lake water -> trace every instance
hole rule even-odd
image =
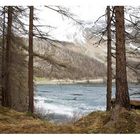
[[[58,122],[70,121],[71,120],[75,118],[75,119],[87,114],[93,111],[101,110],[105,110],[106,108],[106,86],[103,84],[68,84],[58,85],[52,84],[48,84],[46,85],[36,85],[36,90],[35,97],[34,102],[35,100],[35,108],[36,112],[44,116],[51,121]],[[139,86],[134,85],[130,85],[130,93],[134,93],[139,90],[140,90]],[[139,96],[133,96],[133,98],[139,98]],[[115,89],[113,86],[113,93],[115,93]]]

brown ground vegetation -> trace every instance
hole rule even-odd
[[[0,107],[0,133],[43,133],[48,134],[52,133],[56,134],[60,134],[64,133],[68,134],[73,133],[80,133],[78,134],[85,133],[134,133],[140,133],[140,110],[122,111],[120,112],[116,121],[111,120],[112,112],[100,112],[102,111],[93,112],[86,116],[73,123],[63,124],[60,125],[51,123],[46,120],[44,120],[40,119],[35,116],[31,116],[30,114],[26,113],[17,112],[11,109]]]

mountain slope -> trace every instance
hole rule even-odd
[[[65,62],[65,66],[66,65],[70,68],[64,68],[60,67],[50,64],[46,61],[41,60],[37,58],[35,60],[35,75],[38,77],[44,77],[52,79],[94,79],[101,78],[105,77],[106,73],[106,68],[104,64],[96,59],[85,54],[86,49],[82,46],[79,46],[72,43],[64,42],[58,42],[53,46],[48,46],[50,45],[45,42],[35,41],[35,51],[41,53],[42,55],[51,57],[56,60],[58,60],[61,62]]]

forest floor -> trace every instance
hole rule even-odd
[[[138,110],[126,111],[119,114],[119,118],[116,122],[111,121],[111,112],[103,112],[99,111],[97,112],[93,112],[86,116],[73,123],[64,124],[59,125],[51,123],[45,120],[40,119],[35,116],[32,116],[28,113],[24,113],[18,112],[14,110],[2,107],[0,107],[0,133],[6,133],[4,134],[11,133],[36,133],[36,134],[40,133],[44,133],[48,134],[53,133],[58,134],[67,133],[67,134],[74,133],[82,133],[80,134],[87,133],[140,133],[140,111]]]

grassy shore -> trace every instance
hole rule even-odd
[[[128,111],[120,114],[119,119],[114,123],[109,123],[110,121],[111,116],[111,112],[103,112],[99,111],[97,112],[93,112],[75,122],[61,125],[51,123],[46,120],[39,119],[39,118],[35,116],[36,115],[32,116],[30,114],[26,113],[17,112],[14,110],[2,107],[0,107],[0,133],[44,133],[48,134],[53,133],[57,134],[68,133],[118,133],[140,133],[140,111],[136,110]]]

